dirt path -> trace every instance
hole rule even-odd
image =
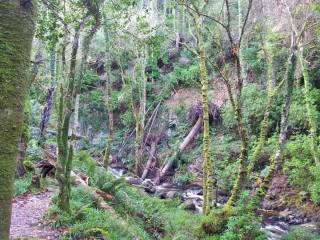
[[[56,240],[58,238],[59,234],[48,226],[44,226],[42,220],[43,216],[48,209],[55,190],[47,190],[35,195],[31,194],[24,196],[19,196],[13,200],[13,208],[12,213],[10,235],[12,239],[29,238],[52,240]]]

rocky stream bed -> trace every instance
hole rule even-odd
[[[319,233],[319,240],[320,238],[319,223],[313,221],[310,217],[296,209],[284,208],[277,209],[277,206],[273,206],[274,202],[265,200],[263,204],[263,208],[257,212],[262,216],[263,220],[261,226],[261,230],[265,232],[269,240],[278,240],[289,233],[292,229],[299,227],[308,229],[313,231]],[[141,179],[123,175],[126,173],[126,169],[120,168],[110,168],[109,170],[114,176],[119,177],[125,176],[124,177],[130,184],[139,188],[143,188],[146,192],[162,199],[168,199],[177,198],[181,199],[182,205],[183,208],[198,214],[202,212],[203,197],[202,187],[198,185],[178,186],[171,183],[164,183],[160,185],[155,185],[151,179],[146,179],[142,181]],[[218,195],[217,200],[217,205],[221,206],[227,201],[227,196]]]

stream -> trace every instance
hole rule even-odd
[[[202,213],[203,196],[202,187],[198,185],[191,185],[183,187],[179,186],[169,183],[164,183],[160,185],[155,185],[151,179],[146,179],[142,181],[140,178],[136,178],[128,176],[124,176],[127,170],[123,168],[109,168],[109,170],[114,176],[118,178],[123,177],[132,185],[137,187],[142,188],[148,193],[153,195],[159,198],[164,199],[180,198],[183,204],[183,208],[196,214]],[[279,240],[286,235],[293,229],[297,227],[300,227],[312,230],[319,230],[316,224],[308,222],[301,224],[293,224],[283,220],[283,218],[279,217],[271,216],[273,217],[265,217],[261,225],[261,229],[267,236],[268,240]],[[223,196],[218,196],[216,203],[218,207],[223,205],[226,201],[227,198]],[[262,212],[264,211],[262,208]]]

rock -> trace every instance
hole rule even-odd
[[[136,178],[132,177],[128,176],[130,177],[125,177],[125,180],[130,184],[135,185],[139,185],[143,182],[142,181],[140,178]]]
[[[292,216],[293,212],[288,209],[284,209],[286,210],[279,212],[279,217],[281,218],[288,219],[291,214]]]
[[[278,222],[274,224],[278,226],[282,229],[288,231],[290,227],[287,223],[283,222]]]
[[[181,204],[182,209],[192,211],[196,211],[196,206],[193,200],[189,199],[190,200],[186,200],[183,204]]]
[[[179,191],[174,191],[172,190],[168,192],[167,191],[166,198],[170,199],[178,197],[181,197],[181,193],[177,192]]]
[[[289,224],[292,225],[299,225],[303,223],[303,219],[299,218],[295,218],[293,217],[289,220]]]
[[[161,187],[165,188],[169,188],[173,185],[170,183],[164,183],[160,185],[162,186]]]
[[[151,179],[145,179],[141,184],[141,186],[148,188],[152,188],[154,185],[154,184]]]
[[[156,191],[155,186],[154,188],[154,184],[151,179],[145,179],[141,184],[141,185],[145,190],[146,192],[151,193],[155,193]]]
[[[180,64],[184,65],[188,65],[192,63],[191,59],[190,59],[186,57],[182,57],[184,56],[180,57],[178,61],[179,61]]]
[[[155,195],[154,193],[155,197],[157,197],[161,199],[165,199],[166,197],[167,190],[166,192],[166,190],[161,188],[162,189],[156,188]]]

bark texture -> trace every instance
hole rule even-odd
[[[284,148],[287,141],[287,134],[289,115],[290,108],[293,91],[295,76],[296,67],[297,63],[296,50],[292,46],[290,56],[288,62],[286,85],[285,100],[282,111],[280,131],[279,137],[278,144],[275,154],[271,157],[271,164],[268,171],[268,174],[263,178],[251,201],[251,204],[254,210],[255,210],[259,207],[261,202],[266,195],[272,179],[275,173],[279,168],[281,164],[281,160],[283,155]]]
[[[36,1],[29,1],[22,5],[23,1],[11,0],[9,1],[0,1],[0,113],[0,184],[0,240],[9,240],[9,233],[11,213],[11,202],[13,191],[13,183],[14,179],[18,146],[20,140],[23,121],[25,99],[28,86],[31,45],[34,32],[34,22]]]
[[[213,166],[212,160],[210,154],[210,139],[209,116],[208,89],[209,87],[208,74],[206,66],[206,55],[205,50],[202,30],[203,26],[202,25],[202,21],[200,17],[198,17],[197,33],[198,41],[199,57],[198,61],[200,72],[200,76],[202,88],[201,89],[202,98],[203,118],[203,148],[202,152],[203,164],[203,197],[204,195],[203,212],[205,215],[209,214],[213,199],[213,189],[214,185]]]
[[[70,175],[72,167],[73,153],[73,144],[68,142],[68,138],[70,122],[71,116],[73,112],[73,108],[75,87],[75,77],[76,59],[78,50],[80,33],[82,27],[82,23],[76,30],[73,43],[72,49],[70,66],[70,70],[68,78],[68,88],[66,92],[63,91],[63,87],[61,85],[60,94],[59,108],[58,127],[58,134],[57,138],[58,148],[58,161],[56,175],[57,180],[59,184],[59,192],[58,205],[63,211],[70,212],[70,189],[71,191]]]
[[[299,47],[298,55],[299,59],[300,67],[301,68],[304,80],[304,92],[307,109],[307,112],[310,130],[309,129],[309,133],[311,141],[311,149],[314,159],[315,163],[318,165],[320,164],[319,153],[318,145],[317,132],[318,128],[317,117],[317,111],[315,103],[311,93],[312,89],[312,87],[308,70],[308,66],[306,61],[304,57],[304,50],[303,45]]]

